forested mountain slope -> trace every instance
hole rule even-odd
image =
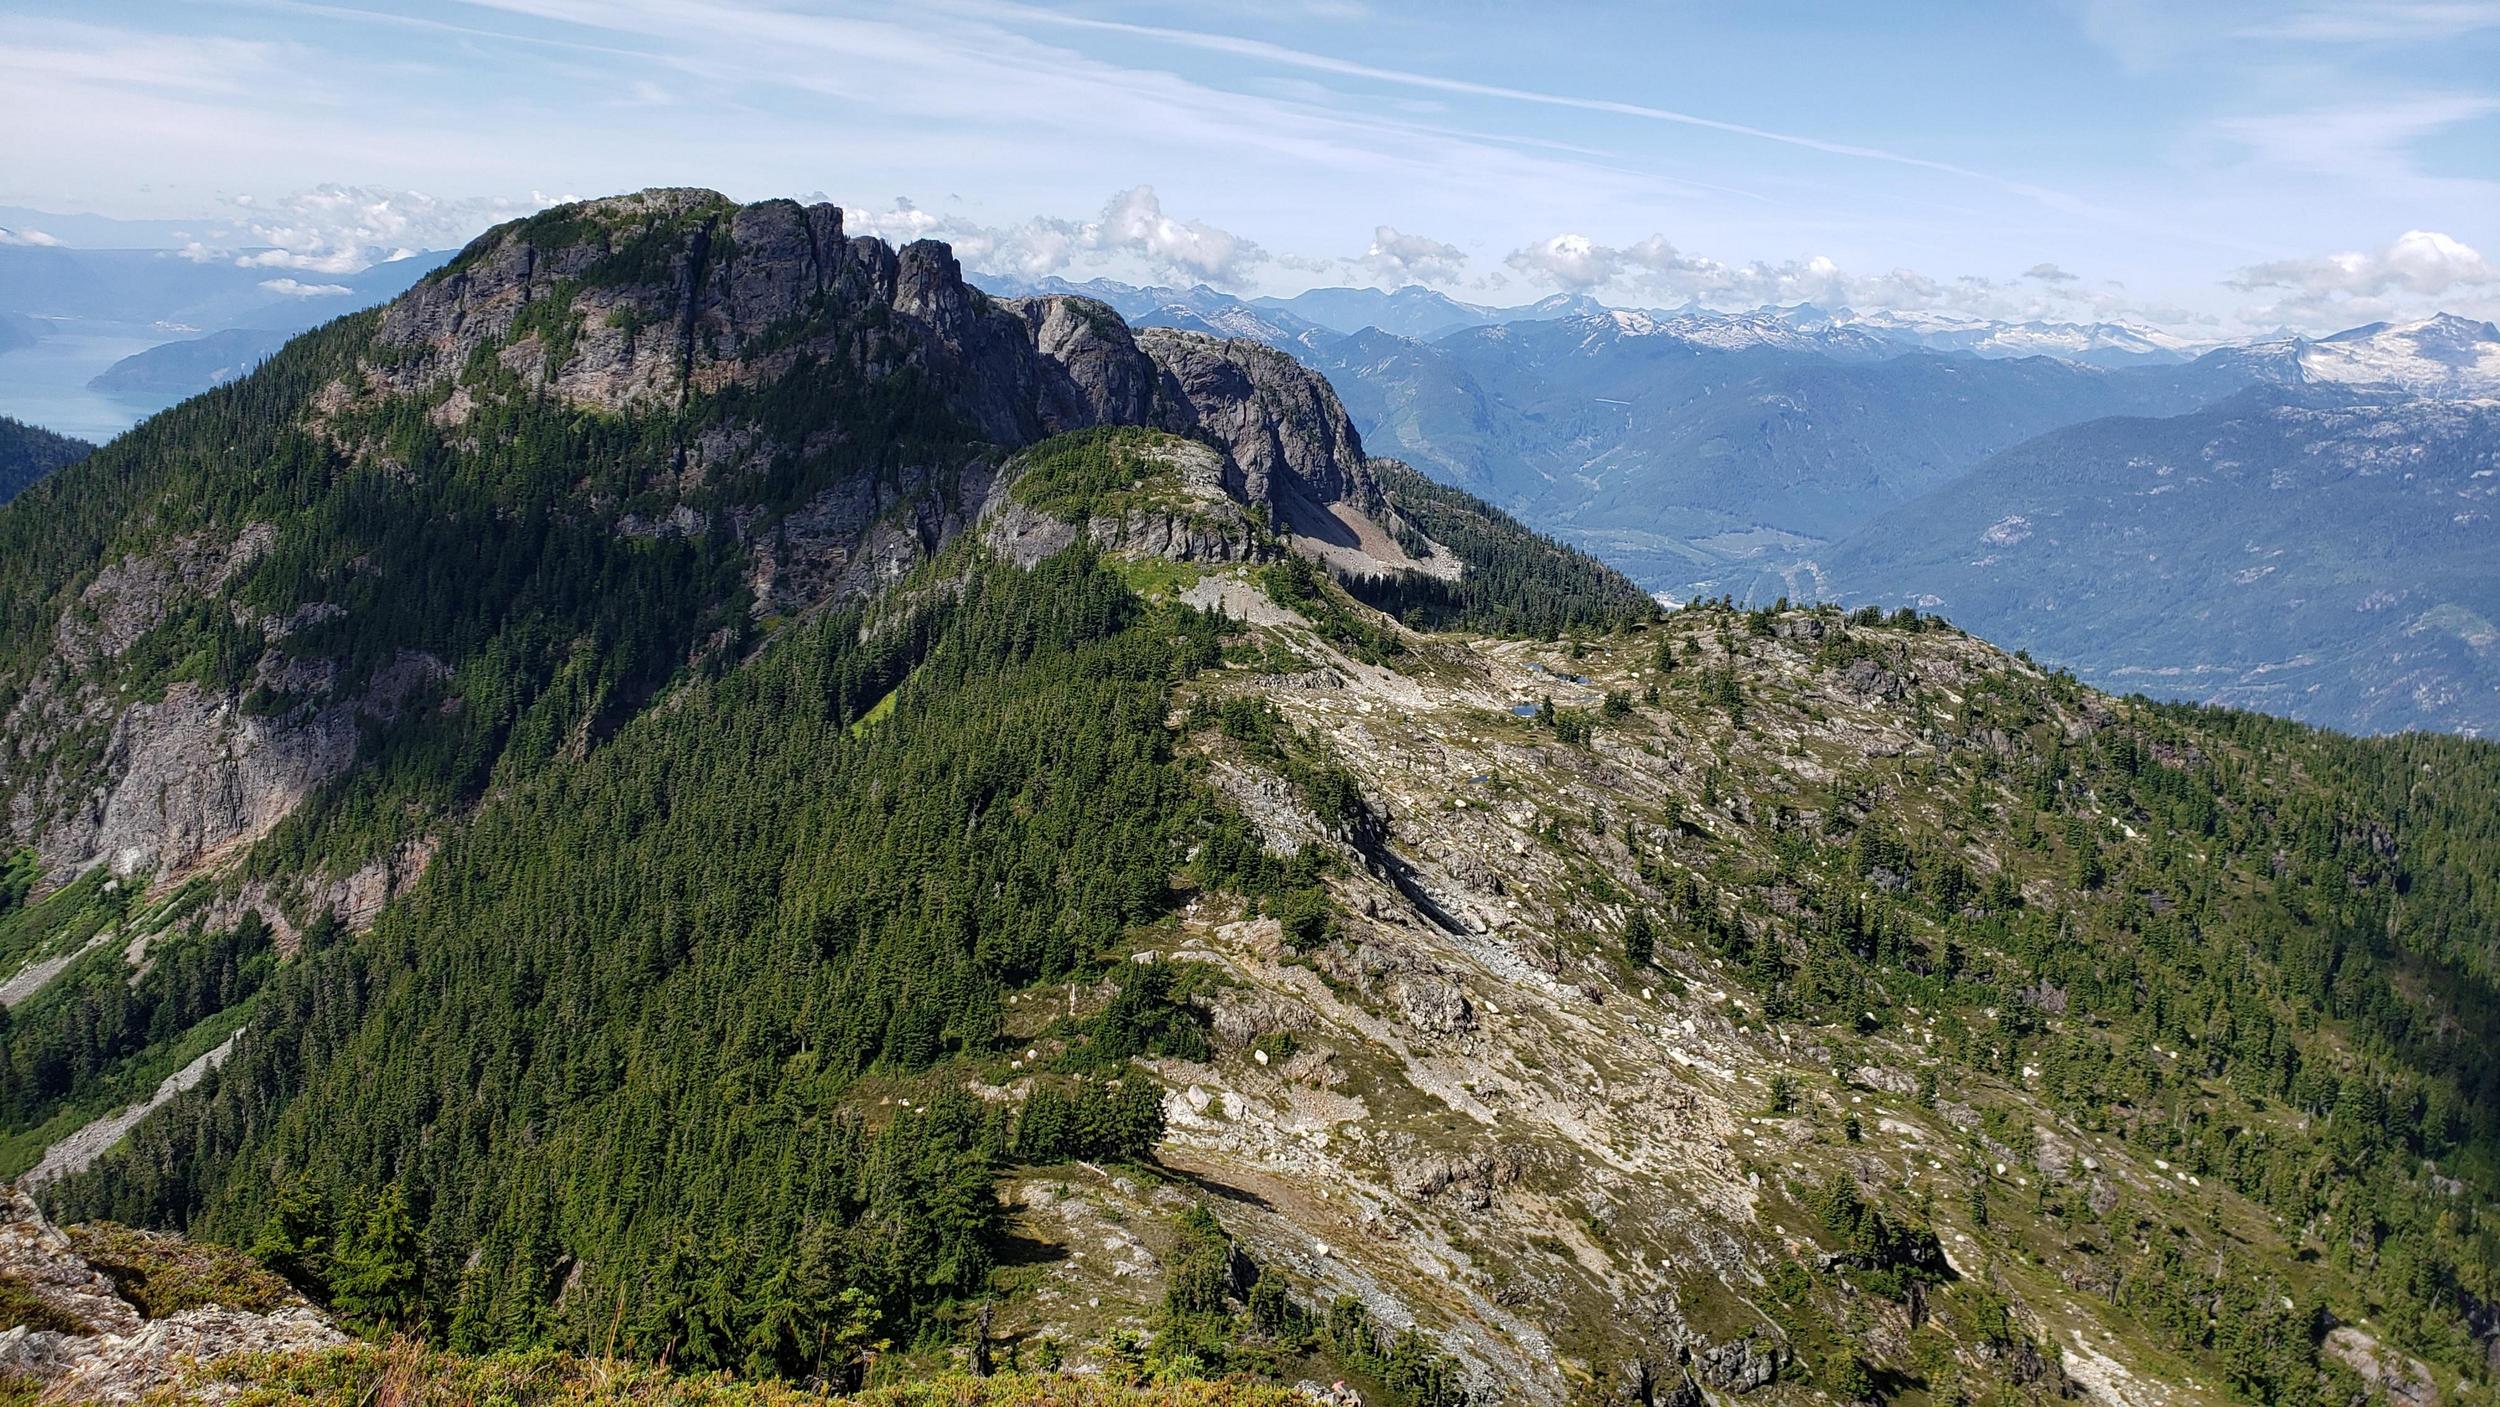
[[[1922,617],[1701,609],[1660,616],[1622,577],[1399,465],[1369,458],[1326,384],[1268,349],[1125,324],[1085,299],[994,300],[963,284],[942,247],[842,239],[839,211],[661,191],[558,210],[491,233],[395,305],[324,329],[0,509],[10,869],[0,892],[0,1154],[68,1218],[107,1217],[245,1247],[361,1331],[412,1330],[462,1355],[522,1345],[843,1388],[988,1367],[1329,1383],[1388,1407],[1503,1401],[2347,1401],[2364,1386],[2474,1401],[2491,1374],[2500,1129],[2491,1052],[2500,751],[2454,740],[2355,741],[2256,718],[2108,699]]]
[[[60,435],[0,415],[0,504],[40,478],[91,451],[92,446],[80,440]]]
[[[2195,414],[2160,419],[2114,418],[2064,429],[2002,453],[1962,478],[1888,514],[1815,558],[1828,585],[1854,599],[1921,603],[2001,642],[2065,662],[2097,684],[2256,708],[2363,732],[2433,729],[2488,736],[2500,731],[2500,526],[2500,405],[2326,388],[2261,388]]]
[[[1607,558],[1674,598],[1727,591],[1764,600],[1812,590],[1815,548],[1960,475],[1991,454],[2058,427],[2113,414],[2170,414],[2192,409],[2245,384],[2251,372],[2190,367],[2091,368],[2041,356],[2003,361],[1901,349],[1849,328],[1799,328],[1765,315],[1669,318],[1611,312],[1464,330],[1422,342],[1369,331],[1301,353],[1335,381],[1376,448],[1399,455]]]

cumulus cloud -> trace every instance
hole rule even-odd
[[[292,297],[316,297],[346,295],[352,291],[347,285],[333,283],[306,283],[290,276],[259,281],[258,286],[265,291]]]
[[[949,241],[959,259],[974,268],[1032,279],[1066,273],[1083,265],[1086,273],[1107,271],[1156,279],[1233,286],[1275,259],[1256,242],[1211,224],[1167,213],[1152,185],[1140,185],[1113,195],[1095,218],[1077,221],[1040,216],[1011,226],[994,226],[929,212],[900,197],[889,210],[845,211],[846,228],[897,242],[930,237]]]
[[[907,197],[897,196],[889,209],[872,211],[845,209],[843,219],[846,234],[875,236],[896,245],[934,236],[943,225],[939,217],[921,209]]]
[[[1723,311],[1812,303],[1825,308],[1935,313],[2004,320],[2095,321],[2129,318],[2156,319],[2153,309],[2138,306],[2117,287],[2095,288],[2054,264],[2042,263],[2007,281],[1974,274],[1938,276],[1907,268],[1878,271],[1852,271],[1828,256],[1730,262],[1682,249],[1659,233],[1626,245],[1610,245],[1579,233],[1564,233],[1513,251],[1504,263],[1531,284],[1597,296],[1613,304],[1697,305]],[[2180,314],[2169,308],[2159,320],[2175,320]]]
[[[2430,300],[2449,300],[2473,310],[2500,300],[2500,269],[2475,248],[2439,231],[2410,230],[2379,251],[2340,251],[2315,257],[2266,262],[2241,269],[2228,283],[2241,292],[2275,294],[2272,301],[2244,313],[2253,322],[2290,323],[2319,327],[2368,321],[2418,310]]]
[[[62,244],[59,239],[42,231],[31,229],[14,229],[0,226],[0,245],[14,246],[53,247]]]
[[[1557,284],[1568,290],[1585,292],[1612,283],[1622,275],[1625,251],[1598,243],[1582,233],[1561,233],[1541,242],[1512,251],[1504,260],[1507,266],[1529,277]]]
[[[230,203],[237,250],[211,250],[197,243],[179,252],[193,259],[231,256],[239,267],[263,267],[333,275],[350,273],[419,251],[460,246],[491,225],[545,208],[560,199],[534,192],[525,201],[500,197],[440,198],[413,191],[327,184],[276,198],[237,196]]]
[[[1805,302],[1860,304],[1887,307],[1931,307],[1950,301],[1950,291],[1936,280],[1906,269],[1873,276],[1851,274],[1824,255],[1781,262],[1754,261],[1736,265],[1682,250],[1656,233],[1629,246],[1609,246],[1579,234],[1565,233],[1512,252],[1505,261],[1513,270],[1572,291],[1639,300],[1676,302],[1697,301],[1713,307],[1736,308]],[[1961,291],[1996,288],[1988,280],[1959,280]]]
[[[1098,223],[1084,228],[1083,236],[1089,248],[1134,254],[1150,266],[1166,268],[1214,281],[1230,282],[1268,257],[1255,243],[1203,222],[1178,219],[1165,215],[1152,187],[1140,185],[1113,197]]]
[[[2435,297],[2456,289],[2500,281],[2500,272],[2479,251],[2442,232],[2411,230],[2377,253],[2344,251],[2313,258],[2276,261],[2245,267],[2229,283],[2241,291],[2280,288],[2315,296],[2339,294],[2368,297],[2403,292]]]
[[[1462,275],[1468,256],[1456,246],[1421,235],[1404,233],[1386,224],[1377,227],[1371,244],[1358,263],[1368,274],[1392,284],[1454,281]]]

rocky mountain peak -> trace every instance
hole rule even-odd
[[[393,391],[415,390],[460,375],[481,355],[562,398],[607,411],[659,408],[729,386],[768,386],[810,361],[851,382],[914,374],[945,387],[950,406],[980,438],[1011,449],[1060,432],[1110,424],[1144,425],[1211,437],[1235,457],[1238,489],[1255,502],[1276,498],[1287,475],[1296,494],[1324,501],[1371,496],[1359,436],[1325,380],[1282,354],[1256,344],[1161,328],[1140,339],[1107,304],[1072,294],[996,299],[970,284],[949,245],[926,239],[895,248],[876,238],[846,236],[841,209],[777,199],[740,206],[713,192],[669,189],[561,206],[489,232],[383,313],[379,341],[391,361],[379,378]]]
[[[2247,366],[2263,379],[2401,393],[2439,399],[2472,399],[2500,394],[2500,330],[2490,323],[2444,313],[2409,323],[2374,322],[2315,339],[2297,336],[2241,348],[2226,348],[2209,355],[2214,360]]]
[[[1419,566],[1351,420],[1323,377],[1262,344],[1167,329],[1136,334],[1109,305],[1077,294],[997,299],[969,282],[949,245],[851,236],[839,207],[776,199],[741,205],[709,190],[661,189],[555,207],[491,230],[391,304],[285,349],[240,391],[302,386],[275,422],[304,427],[333,483],[366,473],[402,486],[411,520],[557,509],[593,537],[581,550],[606,554],[619,541],[707,541],[760,617],[873,595],[976,523],[1013,479],[1019,453],[1057,435],[1108,426],[1168,432],[1207,447],[1203,476],[1294,546],[1351,571],[1379,575]],[[203,525],[188,537],[98,541],[41,680],[27,684],[11,723],[28,740],[82,727],[106,743],[95,756],[19,785],[6,799],[10,828],[60,881],[104,857],[126,876],[181,870],[266,834],[354,762],[359,719],[394,718],[409,690],[457,689],[460,647],[411,622],[383,652],[350,578],[285,566],[284,606],[250,613],[251,663],[213,686],[177,679],[125,706],[94,691],[140,640],[198,602],[243,589],[278,540],[269,516],[300,511],[273,501],[251,518]],[[526,419],[542,419],[529,452],[549,474],[500,473],[473,498],[456,465],[483,460],[511,467]],[[554,467],[586,423],[614,432],[595,473]],[[276,709],[319,689],[337,695],[325,708]],[[568,426],[542,418],[553,406],[597,413]],[[361,516],[343,530],[367,543],[386,530]],[[707,594],[702,608],[726,614],[748,609]],[[1238,524],[1225,551],[1248,550]]]

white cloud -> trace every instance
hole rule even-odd
[[[1698,305],[1727,312],[1808,303],[1830,308],[1939,312],[2010,321],[2102,321],[2131,318],[2180,325],[2196,318],[2175,307],[2150,307],[2128,297],[2119,285],[2095,289],[2053,263],[2036,264],[2017,279],[2003,281],[1979,275],[1933,276],[1907,267],[1878,272],[1854,272],[1823,254],[1781,261],[1728,262],[1683,250],[1658,233],[1623,247],[1608,245],[1581,234],[1565,233],[1511,252],[1504,263],[1532,283],[1593,295],[1615,304]]]
[[[0,228],[0,245],[44,247],[55,247],[61,244],[60,239],[39,230]]]
[[[1505,261],[1513,269],[1578,292],[1607,292],[1621,299],[1679,302],[1697,300],[1709,306],[1735,308],[1780,303],[1842,301],[1873,303],[1882,306],[1930,306],[1943,291],[1931,280],[1905,270],[1872,279],[1847,275],[1829,257],[1817,256],[1775,264],[1759,261],[1738,265],[1684,252],[1658,233],[1624,247],[1606,246],[1584,235],[1567,233],[1513,252]]]
[[[309,298],[314,297],[347,295],[353,291],[348,286],[334,283],[322,284],[306,283],[290,277],[262,280],[258,286],[264,290],[285,296]]]
[[[917,207],[909,198],[897,196],[890,209],[879,211],[844,209],[843,220],[846,235],[872,235],[898,246],[919,239],[935,237],[944,224],[938,217]]]
[[[1089,248],[1133,254],[1151,266],[1166,268],[1216,282],[1231,282],[1268,257],[1255,243],[1203,222],[1179,220],[1165,215],[1151,186],[1139,185],[1112,198],[1098,223],[1085,229],[1084,236]]]
[[[1084,272],[1235,287],[1274,257],[1250,239],[1202,221],[1168,214],[1152,186],[1140,185],[1112,195],[1096,218],[1079,221],[1039,216],[1011,226],[993,227],[959,217],[938,215],[899,197],[889,210],[845,212],[845,229],[898,243],[921,238],[945,239],[965,264],[980,271],[1005,273],[1028,279],[1064,274],[1082,265]]]
[[[1568,290],[1587,291],[1613,283],[1623,272],[1625,251],[1600,244],[1579,233],[1561,233],[1544,241],[1512,251],[1504,260],[1507,266],[1529,277],[1559,285]]]
[[[2500,269],[2473,247],[2442,232],[2411,230],[2377,252],[2341,251],[2314,257],[2272,261],[2243,268],[2227,285],[2243,292],[2278,292],[2276,300],[2244,311],[2243,316],[2255,324],[2287,323],[2313,328],[2347,325],[2421,311],[2430,300],[2444,300],[2472,312],[2500,300]]]
[[[526,200],[491,197],[444,199],[417,192],[327,183],[270,200],[246,195],[230,199],[239,244],[267,246],[233,254],[236,266],[279,268],[333,275],[349,273],[428,249],[457,247],[492,225],[556,204],[558,200],[535,192]],[[196,242],[180,251],[185,258],[218,257]]]
[[[1871,307],[1920,308],[1970,303],[1977,294],[1997,291],[1997,284],[1967,276],[1952,290],[1924,275],[1903,268],[1881,275],[1851,275],[1826,255],[1774,263],[1761,260],[1736,265],[1682,250],[1658,233],[1625,247],[1603,245],[1581,234],[1563,234],[1513,252],[1505,261],[1512,269],[1571,291],[1605,295],[1617,301],[1681,303],[1696,301],[1713,308],[1736,309],[1805,302]]]
[[[1469,257],[1457,246],[1420,235],[1404,233],[1386,224],[1376,227],[1373,241],[1358,263],[1368,273],[1394,285],[1421,282],[1455,282],[1462,274]]]
[[[2343,251],[2312,258],[2267,262],[2243,268],[2229,285],[2244,291],[2279,288],[2310,296],[2377,296],[2400,292],[2436,297],[2455,289],[2500,283],[2500,271],[2477,250],[2442,232],[2415,230],[2406,232],[2378,253]]]

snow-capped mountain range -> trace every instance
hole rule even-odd
[[[1134,323],[1178,327],[1258,340],[1292,351],[1316,349],[1343,336],[1376,329],[1411,341],[1429,342],[1471,331],[1530,323],[1560,323],[1583,352],[1649,339],[1701,352],[1765,349],[1851,359],[1879,358],[1919,351],[2006,360],[2041,356],[2107,370],[2179,365],[2210,357],[2255,380],[2385,389],[2438,398],[2500,395],[2500,332],[2491,324],[2445,313],[2408,323],[2373,323],[2317,339],[2286,335],[2240,340],[2198,340],[2140,322],[2001,321],[1948,312],[1834,309],[1808,304],[1730,312],[1690,305],[1673,309],[1612,308],[1582,294],[1560,294],[1514,308],[1469,304],[1417,285],[1397,290],[1323,288],[1286,298],[1245,299],[1208,287],[1141,287],[1103,279],[1079,283],[991,278],[983,286],[1005,294],[1072,293],[1100,298]]]
[[[2145,324],[2124,321],[2087,323],[2039,321],[2007,322],[1949,313],[1885,310],[1823,312],[1809,304],[1781,311],[1782,315],[1805,326],[1815,323],[1854,328],[1899,346],[2000,358],[2046,355],[2089,364],[2114,366],[2183,361],[2216,344],[2197,342]]]
[[[2394,389],[2437,399],[2500,397],[2500,328],[2489,322],[2442,314],[2406,324],[2374,323],[2315,340],[2296,338],[2249,347],[2251,355],[2286,360],[2304,382]]]

